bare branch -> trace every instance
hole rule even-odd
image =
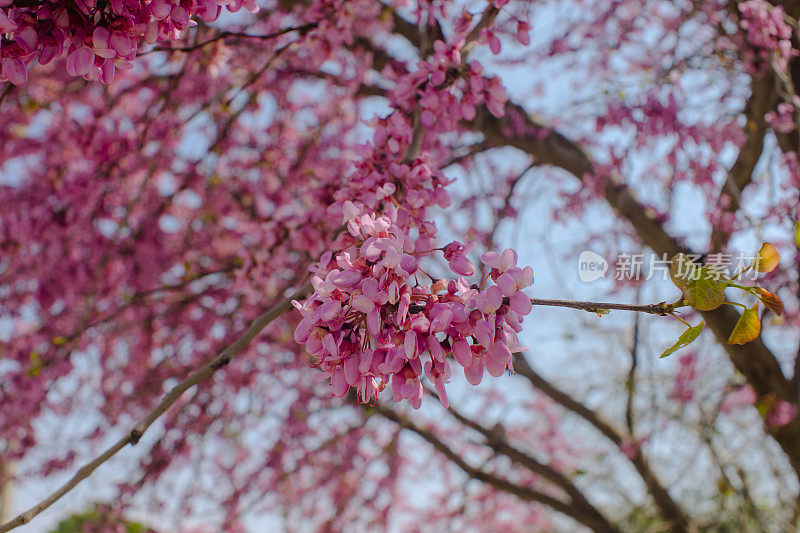
[[[668,316],[676,305],[662,302],[655,304],[630,304],[595,302],[531,298],[531,304],[538,306],[552,306],[578,309],[594,313],[612,310],[621,310],[645,313],[661,316]]]
[[[412,130],[413,130],[411,142],[403,154],[403,160],[408,163],[411,163],[419,154],[424,137],[424,130],[421,121],[419,108],[415,108],[412,114]]]
[[[723,206],[724,213],[732,213],[737,212],[741,204],[741,194],[752,179],[754,170],[763,150],[764,142],[764,137],[767,131],[767,126],[765,115],[775,106],[774,76],[769,72],[760,77],[753,79],[751,96],[747,103],[744,111],[746,122],[744,130],[747,135],[747,139],[741,148],[736,161],[727,174],[725,182],[719,196],[718,205]],[[711,238],[710,251],[720,251],[724,249],[730,236],[730,232],[723,230],[727,225],[714,225]]]
[[[634,320],[634,324],[633,335],[630,352],[631,356],[631,363],[626,382],[627,395],[625,416],[628,433],[633,437],[635,436],[633,410],[633,403],[636,390],[636,371],[638,364],[638,352],[640,332],[640,315],[636,314]],[[636,291],[636,300],[639,301],[640,290]]]
[[[12,517],[15,483],[16,461],[12,460],[0,461],[0,522],[8,520]]]
[[[536,162],[562,168],[581,180],[594,174],[594,167],[590,158],[578,145],[559,133],[535,121],[519,106],[509,103],[506,107],[506,116],[500,119],[493,117],[484,106],[478,108],[476,119],[466,125],[473,129],[482,132],[488,141],[499,146],[513,146],[533,156]],[[726,307],[701,313],[705,322],[738,370],[746,377],[758,396],[763,397],[773,394],[784,400],[796,403],[797,398],[777,359],[760,338],[744,346],[727,344],[727,340],[740,314],[733,309]],[[665,230],[662,223],[648,213],[629,188],[618,179],[608,179],[601,192],[607,202],[623,218],[629,221],[641,240],[657,254],[669,257],[687,249]],[[795,472],[800,476],[800,416],[781,428],[766,427],[767,431],[773,435],[791,461]],[[525,125],[526,133],[518,133],[508,116],[517,113]],[[529,132],[539,132],[536,136]]]
[[[514,367],[518,375],[525,377],[531,384],[562,406],[576,414],[591,424],[618,447],[623,446],[626,437],[597,413],[559,389],[545,379],[533,369],[522,354],[515,354],[513,361]],[[682,510],[669,494],[665,487],[661,484],[646,458],[642,453],[638,453],[630,460],[644,482],[664,518],[670,523],[672,531],[687,531],[689,521]]]
[[[532,501],[543,504],[561,513],[571,517],[595,531],[600,532],[620,532],[617,528],[610,524],[602,517],[590,516],[583,512],[579,513],[577,507],[557,499],[537,490],[516,484],[469,464],[431,431],[416,424],[401,414],[381,404],[378,404],[370,409],[377,414],[396,423],[420,436],[459,468],[472,478],[489,484],[500,490],[507,492],[527,501]]]
[[[448,410],[456,420],[478,432],[486,438],[486,444],[496,452],[506,456],[513,462],[550,481],[561,489],[570,497],[572,505],[599,521],[608,521],[598,509],[590,503],[583,493],[565,475],[549,465],[542,463],[521,450],[511,445],[505,437],[505,432],[500,424],[490,428],[486,428],[474,420],[469,418],[450,406]],[[438,395],[434,390],[426,389],[432,396],[439,400]]]
[[[185,391],[211,377],[216,371],[225,366],[238,354],[270,323],[291,308],[291,301],[305,297],[311,289],[311,283],[307,283],[293,295],[284,299],[254,320],[245,332],[235,341],[183,381],[171,389],[158,405],[143,418],[122,438],[97,457],[80,468],[73,477],[41,502],[10,521],[0,525],[0,533],[4,533],[27,523],[34,517],[60,499],[82,481],[90,476],[94,470],[112,457],[128,444],[135,445],[150,426],[176,402]]]
[[[169,52],[191,52],[202,48],[208,45],[224,39],[231,38],[261,40],[263,41],[273,39],[291,32],[298,31],[301,35],[317,27],[319,23],[309,23],[299,26],[285,28],[269,34],[260,35],[256,35],[239,32],[224,31],[213,37],[198,43],[189,46],[179,47],[163,47],[157,46],[148,51],[140,52],[136,55],[140,56],[162,51]]]

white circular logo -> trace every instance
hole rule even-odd
[[[608,263],[602,256],[592,251],[587,250],[581,253],[578,260],[578,274],[581,281],[589,283],[604,277],[608,269]]]

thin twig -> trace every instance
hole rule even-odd
[[[140,56],[162,51],[171,52],[179,51],[180,52],[191,52],[228,37],[246,39],[269,40],[297,30],[302,34],[316,27],[319,24],[315,22],[293,27],[285,28],[269,34],[259,35],[250,34],[239,32],[224,31],[216,36],[196,44],[190,46],[178,47],[155,47],[150,50],[141,52],[136,55]]]
[[[112,457],[128,444],[135,445],[151,425],[175,403],[186,390],[201,383],[213,375],[216,371],[225,366],[239,353],[268,325],[291,307],[291,301],[305,297],[311,289],[311,283],[307,283],[293,295],[284,299],[253,321],[248,329],[236,340],[203,366],[169,391],[159,404],[143,418],[122,438],[97,457],[83,466],[61,487],[35,506],[10,521],[0,525],[0,533],[4,533],[19,526],[23,525],[64,496],[83,480],[90,476],[94,470]]]
[[[451,448],[430,429],[417,425],[414,421],[401,413],[380,403],[367,408],[368,413],[373,413],[398,424],[401,427],[414,433],[426,441],[437,451],[443,455],[467,475],[472,478],[492,486],[501,491],[514,495],[522,500],[540,503],[572,518],[593,530],[598,532],[619,533],[618,529],[606,521],[602,516],[587,513],[583,510],[543,492],[511,481],[495,474],[474,466],[465,460],[463,456]]]
[[[627,396],[625,417],[629,435],[633,439],[635,438],[634,425],[634,409],[633,405],[636,392],[636,373],[638,362],[638,352],[640,337],[640,321],[641,315],[637,314],[634,319],[634,323],[632,343],[630,351],[631,357],[631,362],[626,383]],[[640,297],[641,289],[636,291],[636,300],[638,303]]]
[[[570,499],[570,505],[575,508],[576,513],[583,513],[607,522],[607,520],[599,510],[593,505],[589,501],[580,489],[565,475],[552,466],[541,462],[517,447],[512,446],[506,437],[506,432],[500,423],[491,428],[484,427],[476,421],[464,415],[450,405],[447,409],[456,420],[478,432],[485,437],[487,445],[497,453],[505,456],[513,462],[527,469],[536,475],[548,480],[563,490]],[[426,392],[440,402],[440,397],[435,390],[425,387]]]
[[[539,306],[549,306],[573,308],[595,313],[613,310],[619,310],[639,312],[663,316],[670,314],[675,305],[662,302],[655,304],[644,304],[646,305],[579,301],[531,298],[531,304]]]
[[[546,299],[530,298],[532,305],[541,306],[561,307],[577,309],[595,313],[603,313],[612,310],[619,310],[639,312],[661,316],[668,316],[672,314],[673,310],[677,307],[675,303],[669,304],[662,302],[655,304],[629,304],[598,302]],[[409,307],[409,312],[414,313],[422,312],[425,308],[425,305],[413,301]],[[510,299],[506,296],[503,300],[503,304],[510,305]]]
[[[585,420],[612,442],[621,449],[627,437],[622,431],[616,428],[599,413],[591,409],[554,385],[534,370],[522,353],[518,353],[514,355],[513,363],[516,373],[529,381],[531,385],[549,397],[563,407]],[[657,476],[644,453],[640,453],[628,458],[636,469],[664,518],[672,531],[679,532],[690,530],[690,522],[677,502],[673,500],[668,491]]]
[[[462,48],[462,65],[466,64],[468,55],[472,50],[476,42],[480,36],[481,31],[493,23],[500,10],[495,6],[490,4],[484,12],[481,18],[478,22],[472,29],[465,39],[465,43]]]

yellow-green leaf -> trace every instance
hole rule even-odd
[[[662,353],[659,358],[667,357],[679,349],[688,345],[696,339],[702,331],[704,327],[704,322],[701,322],[697,325],[689,328],[683,332],[683,333],[674,344]]]
[[[683,292],[687,283],[697,278],[697,268],[687,255],[682,253],[678,253],[672,257],[670,267],[670,276],[674,284]]]
[[[695,281],[689,283],[684,290],[685,297],[689,305],[699,310],[712,310],[722,305],[725,300],[724,290],[727,286],[727,281],[717,280],[705,275],[707,271],[704,267],[699,270],[701,277]]]
[[[755,264],[754,266],[757,272],[762,273],[767,273],[773,271],[778,265],[780,260],[780,256],[775,246],[768,242],[764,242],[761,247],[756,258]]]
[[[37,377],[39,375],[42,365],[40,357],[36,351],[31,351],[29,355],[30,365],[26,375],[33,377]]]
[[[682,253],[678,253],[672,258],[670,272],[670,276],[673,282],[683,293],[687,303],[698,310],[712,310],[722,305],[725,300],[724,290],[728,285],[730,281],[719,269],[711,266],[705,266],[699,267],[692,262],[689,257]]]
[[[756,303],[753,307],[745,309],[736,324],[728,340],[728,344],[737,344],[742,345],[756,339],[760,333],[761,326],[758,314],[758,304]]]
[[[794,238],[795,246],[800,249],[800,221],[796,222],[795,223],[795,234]]]
[[[61,336],[57,336],[52,339],[53,344],[57,346],[62,346],[66,344],[68,340],[66,337]]]

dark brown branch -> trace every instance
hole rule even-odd
[[[545,394],[563,407],[576,414],[588,422],[618,447],[622,447],[625,443],[625,437],[600,415],[553,385],[533,369],[522,354],[515,354],[513,364],[517,374],[527,379],[531,385]],[[688,530],[689,520],[659,480],[643,454],[638,453],[630,460],[642,479],[663,517],[671,526],[671,531],[679,532]]]
[[[424,41],[422,34],[416,24],[405,19],[398,14],[394,8],[386,6],[385,9],[390,9],[395,32],[401,35],[409,41],[416,49],[421,49]],[[437,23],[431,36],[433,40],[440,40],[445,41],[440,25]]]
[[[609,524],[604,520],[599,520],[584,513],[578,512],[578,508],[534,489],[519,485],[475,467],[469,464],[431,431],[416,424],[401,414],[378,403],[372,410],[381,416],[420,436],[470,477],[488,484],[500,490],[518,497],[523,500],[540,503],[572,518],[597,532],[611,532],[618,533],[619,530]]]
[[[609,527],[613,527],[598,509],[590,503],[583,493],[565,475],[554,468],[539,461],[509,443],[504,437],[505,433],[499,425],[492,428],[487,428],[462,414],[451,406],[447,409],[455,419],[484,436],[486,440],[486,444],[497,453],[504,455],[517,464],[553,483],[561,489],[570,497],[572,505],[588,515],[592,516],[595,520],[607,522]],[[428,393],[438,400],[439,396],[436,392],[428,389]]]
[[[421,121],[419,108],[415,108],[412,115],[412,138],[411,142],[403,154],[403,160],[410,165],[419,154],[424,138],[424,128]]]
[[[589,157],[579,146],[562,135],[535,121],[519,106],[509,103],[506,107],[506,116],[499,119],[492,116],[484,106],[479,108],[476,118],[466,126],[483,133],[487,141],[499,146],[513,146],[534,157],[534,161],[564,169],[581,180],[594,174],[594,167]],[[728,306],[701,313],[705,322],[727,353],[737,370],[744,375],[759,397],[773,395],[797,405],[798,400],[793,387],[784,374],[776,357],[759,338],[743,346],[727,344],[727,340],[739,317],[738,312]],[[658,255],[669,257],[688,250],[665,230],[661,221],[651,216],[627,186],[617,178],[606,180],[602,193],[608,204],[635,229],[640,239]],[[790,459],[796,473],[800,478],[800,416],[781,428],[767,426],[766,430],[773,436]],[[508,116],[517,113],[526,127],[525,133],[517,133],[517,128]]]
[[[729,171],[719,196],[718,205],[723,206],[723,213],[734,213],[740,209],[742,192],[752,180],[754,170],[763,150],[764,138],[768,128],[765,116],[775,105],[775,81],[770,71],[760,77],[753,79],[751,95],[744,110],[746,121],[744,129],[747,137],[739,152],[737,159]],[[718,252],[724,250],[731,233],[724,230],[722,225],[714,225],[712,232],[710,250]]]
[[[482,133],[488,141],[496,146],[512,146],[532,156],[534,162],[540,165],[549,165],[563,169],[581,180],[595,175],[595,168],[589,156],[576,144],[563,135],[532,119],[523,108],[510,102],[506,107],[506,115],[501,118],[494,117],[485,106],[478,106],[475,120],[464,124],[469,128]],[[660,254],[666,253],[669,258],[676,253],[690,251],[674,238],[665,232],[660,221],[641,205],[630,188],[623,184],[617,176],[607,179],[601,191],[609,205],[622,217],[630,221],[642,240],[655,251]],[[515,133],[516,127],[511,115],[517,115],[525,125],[526,133]]]
[[[631,363],[626,382],[627,399],[626,404],[625,416],[628,432],[631,437],[635,437],[634,425],[633,406],[634,397],[636,392],[636,371],[638,364],[638,352],[640,328],[640,315],[636,314],[634,320],[634,324],[633,335],[630,352],[631,356]],[[637,291],[637,299],[638,301],[639,291]]]
[[[208,45],[227,38],[249,39],[260,40],[270,40],[294,31],[303,34],[317,27],[319,23],[308,23],[300,26],[285,28],[269,34],[260,35],[256,35],[239,32],[224,31],[213,37],[206,40],[190,46],[178,47],[155,47],[150,50],[136,54],[140,56],[160,51],[173,52],[177,51],[182,52],[191,52],[202,48]]]

